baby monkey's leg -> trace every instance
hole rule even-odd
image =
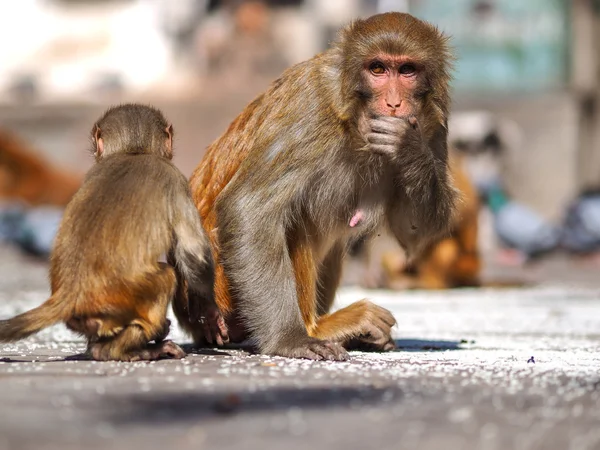
[[[164,341],[154,344],[148,344],[148,335],[140,325],[129,325],[115,337],[102,339],[95,342],[90,342],[89,351],[93,359],[102,361],[107,360],[132,361],[145,360],[154,360],[166,358],[181,358],[185,357],[185,352],[178,346],[171,341]]]
[[[124,329],[114,336],[104,333],[99,335],[97,340],[90,339],[89,352],[94,359],[101,360],[121,360],[125,361],[146,360],[153,360],[165,358],[185,358],[185,352],[173,342],[163,340],[168,333],[170,324],[166,316],[167,306],[175,291],[176,283],[174,270],[166,265],[161,265],[162,269],[159,273],[152,275],[152,286],[146,291],[155,298],[136,303],[135,317]],[[148,297],[141,291],[140,298]],[[154,339],[155,344],[148,344]]]

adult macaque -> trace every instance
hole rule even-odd
[[[0,341],[12,341],[24,338],[61,320],[72,330],[85,336],[88,341],[88,351],[95,360],[151,360],[161,358],[180,358],[186,355],[174,342],[164,340],[169,331],[166,309],[175,292],[178,278],[186,281],[195,304],[185,305],[189,315],[185,321],[202,319],[200,326],[209,341],[221,343],[228,338],[214,301],[212,255],[185,177],[171,162],[173,130],[160,111],[146,106],[131,104],[109,109],[95,124],[92,131],[93,150],[97,162],[88,173],[81,188],[68,205],[53,247],[50,267],[51,297],[41,306],[8,320],[0,321]],[[167,255],[176,263],[175,268],[159,262],[160,255]]]
[[[233,342],[251,335],[262,353],[314,359],[345,360],[348,349],[393,350],[391,330],[396,321],[390,312],[364,299],[336,312],[329,314],[340,279],[341,262],[349,240],[372,233],[385,223],[410,254],[416,255],[431,241],[446,233],[453,216],[456,193],[448,177],[446,125],[448,112],[449,52],[446,39],[432,26],[407,14],[387,13],[356,21],[343,30],[331,49],[287,70],[270,88],[251,103],[216,142],[212,144],[191,179],[192,191],[216,258],[215,293],[218,306],[225,315]]]

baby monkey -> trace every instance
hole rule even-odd
[[[81,187],[67,206],[55,242],[50,261],[51,297],[41,306],[8,320],[0,321],[0,342],[22,339],[62,320],[67,327],[87,338],[89,355],[95,360],[115,360],[130,361],[185,357],[184,351],[173,342],[164,340],[169,332],[170,321],[166,317],[168,304],[176,292],[187,286],[187,309],[190,321],[201,322],[206,342],[221,344],[228,341],[227,330],[214,300],[213,285],[214,275],[213,258],[185,177],[172,163],[173,129],[159,110],[144,105],[128,104],[111,108],[97,121],[92,130],[93,151],[96,163],[87,174]],[[158,262],[164,254],[173,265]]]

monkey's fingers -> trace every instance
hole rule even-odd
[[[212,333],[210,324],[208,323],[204,317],[200,317],[202,318],[200,320],[204,336],[205,341],[209,344],[213,344],[214,342],[213,337],[213,333]]]
[[[395,349],[395,344],[391,336],[390,328],[380,321],[376,320],[371,323],[364,324],[362,328],[362,332],[347,344],[347,348],[351,350],[370,351],[389,351]]]
[[[334,361],[344,361],[348,359],[348,354],[342,346],[335,342],[323,341],[319,342],[314,342],[309,344],[308,347],[309,352],[317,354],[319,359]]]
[[[349,356],[343,347],[339,343],[326,341],[325,345],[331,352],[330,356],[329,354],[327,359],[332,360],[343,361],[347,360]]]
[[[228,330],[225,322],[218,308],[214,307],[207,311],[205,316],[201,316],[200,320],[206,342],[210,344],[215,344],[218,346],[222,346],[229,342]]]
[[[205,340],[209,344],[215,344],[219,345],[218,342],[218,337],[214,330],[214,321],[211,317],[201,316],[200,321],[202,328]]]
[[[207,343],[219,346],[221,346],[224,344],[222,336],[218,333],[217,329],[213,324],[209,323],[204,323],[203,328],[204,336]]]
[[[390,147],[390,151],[394,151],[401,142],[400,136],[396,134],[390,134],[373,132],[366,135],[366,139],[369,144],[386,145]]]
[[[221,341],[219,345],[221,345],[229,343],[230,338],[229,340],[228,329],[226,323],[223,317],[219,315],[219,318],[217,322],[218,334],[217,333],[218,338]]]
[[[416,117],[414,116],[410,116],[408,119],[409,124],[415,129],[418,128],[418,121]]]
[[[394,341],[391,336],[391,329],[395,322],[391,325],[385,320],[388,318],[376,317],[373,321],[372,326],[368,335],[369,336],[365,341],[370,343],[376,350],[387,351],[392,350],[396,347]]]
[[[148,352],[150,357],[148,359],[154,360],[155,359],[180,359],[185,358],[186,354],[183,349],[173,342],[167,340],[153,346],[149,346],[149,350]]]
[[[390,134],[397,134],[401,132],[403,128],[407,127],[407,120],[403,118],[391,117],[379,117],[379,118],[370,120],[369,123],[372,131],[375,132]]]
[[[302,358],[314,360],[344,361],[348,359],[348,354],[344,348],[338,343],[313,338],[309,338],[304,342],[299,343],[292,348],[282,349],[275,352],[277,355],[286,357],[297,358]]]
[[[384,308],[374,304],[372,304],[372,308],[375,314],[375,317],[388,327],[391,328],[396,325],[397,321],[393,315],[390,311]]]
[[[383,350],[387,347],[390,341],[393,342],[391,335],[391,329],[396,324],[396,320],[390,312],[384,308],[374,305],[373,306],[373,310],[374,314],[372,315],[369,323],[366,328],[368,331],[365,341],[373,344],[374,346]]]

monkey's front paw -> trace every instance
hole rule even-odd
[[[347,350],[376,351],[390,351],[396,348],[395,342],[392,338],[391,333],[392,327],[396,324],[396,320],[388,310],[372,303],[366,300],[363,300],[366,312],[363,316],[359,325],[359,332],[348,341],[344,346]]]
[[[374,153],[391,156],[396,156],[400,148],[406,145],[410,145],[412,140],[411,138],[415,138],[419,136],[417,119],[413,117],[408,118],[388,117],[384,116],[369,120],[370,131],[365,137],[369,145],[369,150]]]
[[[204,310],[198,312],[196,320],[201,327],[205,342],[209,344],[215,344],[219,347],[230,342],[227,325],[219,309],[215,306],[210,308],[204,308]]]
[[[314,360],[344,361],[348,359],[348,354],[344,348],[338,343],[307,337],[306,339],[293,345],[284,346],[281,348],[276,350],[273,354],[291,358],[302,358]]]
[[[185,351],[175,343],[169,340],[152,345],[149,345],[147,349],[143,351],[140,359],[150,360],[169,359],[183,359],[186,355]]]
[[[92,344],[89,349],[90,356],[94,359],[100,361],[107,361],[111,360],[124,361],[147,361],[163,359],[183,359],[187,354],[176,344],[169,340],[154,344],[150,344],[140,349],[124,351],[113,342],[104,342]]]

